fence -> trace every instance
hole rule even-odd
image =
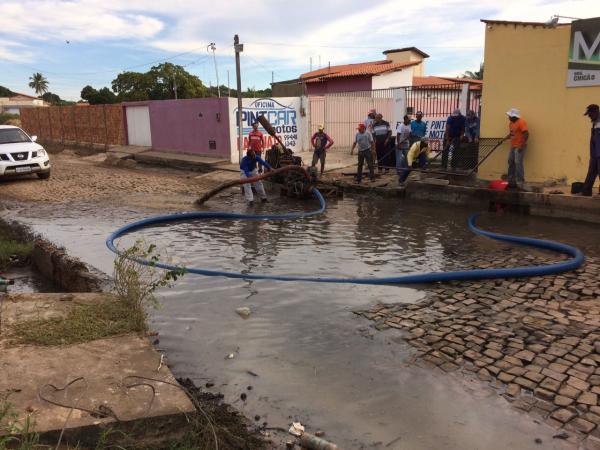
[[[352,145],[356,131],[357,124],[364,121],[369,110],[374,109],[384,117],[394,129],[396,122],[401,121],[404,114],[414,115],[418,111],[423,111],[425,122],[430,122],[428,128],[429,136],[435,150],[441,150],[444,130],[441,123],[451,114],[454,109],[473,109],[479,117],[480,108],[481,90],[463,89],[467,84],[458,83],[454,84],[396,88],[326,94],[325,96],[309,96],[310,116],[310,134],[316,132],[319,124],[323,124],[327,132],[335,141],[334,148],[347,148]]]
[[[123,145],[125,141],[124,133],[123,108],[119,103],[115,105],[69,106],[21,109],[21,120],[23,129],[31,135],[37,135],[40,140],[64,142],[68,141],[81,144]]]

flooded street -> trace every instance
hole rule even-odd
[[[152,313],[152,327],[159,332],[159,349],[165,352],[175,376],[190,378],[200,385],[215,383],[211,390],[225,394],[225,400],[267,427],[287,428],[292,419],[303,423],[309,431],[324,430],[327,438],[345,449],[432,449],[571,448],[567,442],[552,438],[554,429],[517,410],[469,372],[449,374],[418,366],[412,359],[415,350],[402,339],[403,333],[395,328],[376,334],[370,323],[352,312],[379,302],[413,304],[425,297],[424,287],[344,285],[209,278],[187,274],[173,288],[161,291],[162,308]],[[186,223],[143,230],[122,240],[122,248],[140,238],[157,245],[163,259],[186,266],[251,273],[359,277],[451,270],[467,267],[470,255],[504,251],[513,259],[542,252],[506,246],[473,235],[465,225],[471,211],[440,206],[409,204],[393,199],[351,197],[329,202],[325,215],[300,221],[240,222],[217,221]],[[2,216],[16,218],[103,272],[111,273],[114,256],[103,243],[109,233],[123,224],[157,213],[145,209],[82,204],[26,206],[2,211]],[[481,226],[499,231],[549,238],[587,247],[600,241],[600,234],[593,226],[538,218],[482,217]],[[204,207],[210,210],[248,212],[238,193],[215,198]],[[253,212],[285,212],[300,208],[312,209],[316,203],[273,199],[272,204],[255,206]],[[234,311],[241,306],[250,308],[251,316],[244,320]],[[494,260],[489,263],[502,267],[506,260]]]

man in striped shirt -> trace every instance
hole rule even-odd
[[[378,166],[378,172],[382,172],[384,168],[386,171],[395,166],[392,155],[393,151],[389,148],[389,144],[392,131],[389,122],[383,120],[382,114],[378,113],[375,118],[375,122],[373,124],[373,137],[375,142]]]

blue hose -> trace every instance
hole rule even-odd
[[[169,270],[179,270],[183,269],[187,272],[207,276],[219,276],[231,278],[257,280],[296,281],[328,283],[375,284],[419,284],[440,282],[506,278],[517,278],[549,275],[577,269],[583,264],[585,257],[579,249],[562,243],[546,240],[500,234],[478,229],[475,223],[480,214],[473,214],[468,221],[469,228],[476,234],[488,237],[495,240],[549,250],[570,255],[571,259],[551,264],[509,268],[487,269],[478,269],[459,271],[437,272],[377,278],[373,277],[361,278],[313,277],[274,275],[246,274],[197,268],[180,267],[160,262],[155,263],[141,258],[129,258],[139,263]],[[106,245],[110,250],[119,255],[124,254],[113,244],[116,239],[139,229],[161,224],[193,220],[219,219],[240,220],[289,220],[318,215],[325,211],[326,203],[321,193],[315,187],[312,191],[320,204],[319,210],[281,214],[270,214],[262,215],[219,212],[194,212],[150,217],[126,225],[118,229],[107,238]]]

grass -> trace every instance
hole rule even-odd
[[[139,319],[134,316],[129,305],[121,300],[110,300],[101,303],[86,305],[76,304],[72,306],[65,317],[45,319],[34,319],[16,323],[12,326],[11,335],[13,342],[21,344],[27,344],[45,346],[67,345],[81,343],[112,336],[145,331],[139,327]]]
[[[28,414],[23,420],[19,420],[18,416],[14,411],[14,406],[7,400],[10,393],[4,395],[0,401],[0,450],[28,450],[39,449],[39,434],[32,431],[34,426],[34,422],[31,415]]]
[[[124,251],[114,262],[114,291],[116,298],[99,303],[86,305],[74,304],[64,317],[45,318],[26,320],[12,325],[10,333],[11,340],[16,343],[44,346],[51,346],[77,344],[118,335],[137,333],[144,336],[147,332],[147,307],[158,307],[159,303],[155,296],[156,289],[169,286],[183,274],[183,270],[170,272],[159,271],[152,265],[161,258],[156,252],[156,247],[152,245],[147,247],[139,240],[135,245]],[[132,258],[142,259],[150,261],[150,265],[142,265],[132,260]]]
[[[8,269],[14,262],[21,263],[28,258],[33,250],[33,242],[25,242],[25,243],[14,240],[6,240],[0,239],[0,271]]]

